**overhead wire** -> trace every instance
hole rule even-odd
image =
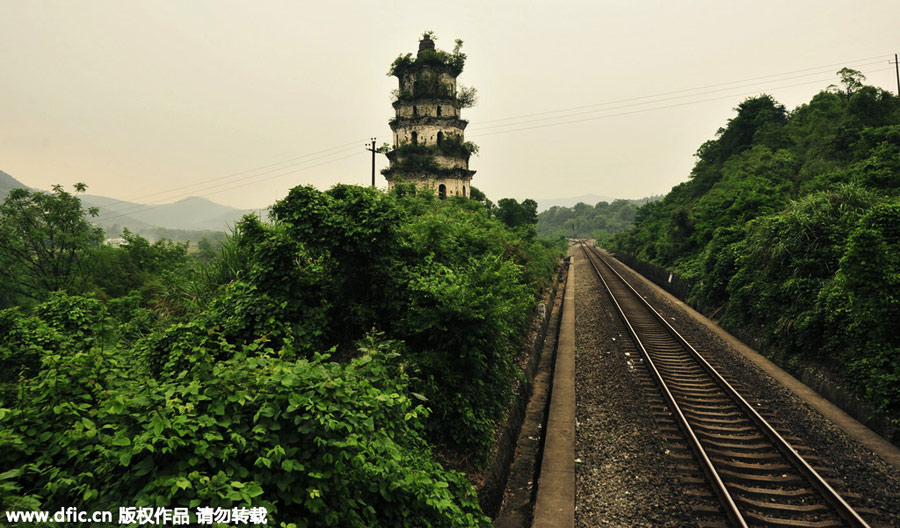
[[[718,83],[696,87],[682,89],[630,98],[578,106],[529,114],[494,119],[481,121],[480,124],[557,113],[587,108],[617,104],[627,102],[658,97],[669,96],[669,95],[722,86],[738,84],[746,82],[785,76],[807,71],[818,70],[813,74],[824,73],[827,71],[817,71],[842,65],[844,66],[851,65],[863,66],[869,64],[877,64],[881,62],[866,62],[885,57],[882,55],[877,56],[808,68],[750,78],[741,80]],[[864,62],[868,64],[857,64]]]
[[[738,93],[732,93],[716,97],[661,106],[657,106],[629,111],[571,120],[532,126],[499,130],[483,133],[477,133],[469,137],[476,138],[518,131],[550,127],[578,123],[646,112],[660,110],[730,98],[755,94],[759,92],[755,90],[750,92]],[[771,89],[782,89],[805,85],[821,83],[823,79],[817,79],[810,81],[775,87]],[[586,114],[595,113],[595,111],[586,112],[566,115],[558,118],[575,117]],[[535,121],[527,121],[508,125],[513,126],[527,124]],[[632,105],[627,105],[622,107],[606,109],[604,111],[621,109]],[[884,68],[870,71],[877,72],[889,70],[891,68]]]
[[[579,112],[556,116],[543,117],[531,120],[496,125],[471,127],[473,131],[512,126],[534,122],[543,121],[612,110],[645,105],[711,94],[738,89],[744,86],[731,86],[733,87],[723,88],[702,92],[692,93],[642,102],[637,102],[629,104]],[[805,77],[812,75],[820,75],[825,72],[816,72],[780,79],[778,81],[785,81]],[[614,104],[612,103],[600,103],[602,104],[584,106],[579,108],[591,108],[605,104]],[[760,81],[745,86],[750,86],[763,84],[767,81]],[[817,79],[808,83],[809,84],[823,82],[823,79]],[[880,61],[867,63],[860,66],[880,63]],[[644,98],[634,98],[629,100],[623,100],[620,102],[625,102]],[[783,87],[777,87],[773,89],[779,89]]]
[[[353,153],[311,165],[307,165],[266,176],[270,171],[253,175],[248,181],[232,182],[234,185],[223,187],[219,182],[214,186],[193,191],[203,195],[185,197],[179,202],[195,199],[200,199],[208,196],[273,179],[301,172],[363,154],[362,152],[353,152]],[[171,202],[161,204],[133,204],[129,207],[108,213],[101,218],[105,221],[112,220],[129,216],[150,210],[171,205]],[[308,161],[330,157],[350,150],[345,148],[335,153]],[[287,167],[281,167],[279,171]],[[263,179],[258,176],[265,176]]]
[[[122,200],[116,200],[117,202],[132,205],[134,201],[167,194],[202,185],[207,183],[224,181],[245,176],[258,171],[282,165],[287,166],[291,166],[309,162],[309,158],[318,159],[317,155],[332,151],[337,151],[321,157],[325,157],[356,147],[359,142],[364,140],[360,140],[308,153],[258,167],[237,172],[224,176],[220,176],[182,186]]]
[[[298,165],[306,164],[310,162],[340,154],[349,150],[355,147],[345,147],[328,154],[309,158],[300,162],[295,162],[284,166],[272,168],[253,174],[257,169],[235,173],[226,177],[214,178],[201,183],[212,184],[198,188],[201,182],[167,191],[162,191],[154,194],[168,194],[175,191],[194,187],[190,193],[201,193],[207,190],[216,188],[224,184],[234,183],[238,178],[246,184],[255,183],[254,178],[274,172],[280,171]],[[165,205],[165,203],[161,204],[146,204],[136,203],[129,201],[119,201],[124,207],[117,209],[110,210],[111,213],[124,213],[151,205]]]
[[[677,107],[734,97],[747,94],[728,94],[721,96],[666,105],[577,119],[567,119],[584,115],[618,110],[722,92],[766,83],[763,78],[777,82],[827,73],[824,69],[840,65],[861,67],[881,62],[867,62],[884,56],[878,56],[751,78],[671,91],[625,99],[493,119],[484,121],[470,130],[476,133],[472,137],[482,137],[520,131],[559,126]],[[207,196],[318,167],[362,154],[357,152],[312,165],[305,165],[310,162],[328,158],[358,148],[363,139],[316,151],[258,167],[130,199],[117,201],[127,206],[119,210],[110,211],[103,219],[108,220],[124,217],[142,211],[171,204],[141,204],[130,201],[168,194],[195,187],[192,193],[203,193]],[[809,81],[771,88],[775,90],[816,83],[827,82],[828,78]],[[523,119],[527,120],[497,125],[481,126],[485,124]],[[560,120],[566,120],[531,126],[519,126],[545,121]],[[728,87],[700,92],[696,91],[717,87]],[[260,177],[274,172],[278,173],[264,178]],[[479,130],[500,129],[480,133]],[[536,119],[527,119],[538,116],[550,116]],[[278,171],[299,166],[285,172]],[[214,186],[202,186],[210,182]],[[890,68],[873,70],[879,72]],[[571,113],[575,110],[585,111]],[[197,196],[184,199],[204,197]]]

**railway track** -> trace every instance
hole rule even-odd
[[[835,527],[840,526],[868,527],[869,525],[799,453],[714,368],[607,263],[595,248],[582,243],[581,248],[602,282],[663,398],[669,413],[683,436],[718,502],[720,515],[724,515],[731,526]]]

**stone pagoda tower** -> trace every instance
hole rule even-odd
[[[450,53],[436,49],[431,32],[426,32],[420,41],[417,55],[414,59],[411,54],[401,55],[394,62],[388,74],[399,78],[399,89],[394,92],[395,98],[393,105],[395,116],[389,123],[393,133],[393,146],[385,151],[391,165],[382,171],[391,189],[399,182],[415,183],[418,187],[432,189],[442,199],[452,196],[471,196],[470,182],[475,172],[468,169],[470,155],[477,152],[477,146],[464,140],[464,130],[468,122],[460,118],[461,109],[474,105],[474,89],[461,88],[458,93],[456,78],[462,71],[466,56],[460,52],[462,41],[457,40],[455,50]]]

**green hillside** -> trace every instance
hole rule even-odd
[[[19,188],[27,188],[26,186],[17,180],[7,173],[0,170],[0,200],[4,199],[12,189]]]
[[[877,408],[896,417],[900,416],[900,332],[895,331],[900,315],[900,133],[900,100],[888,92],[863,84],[864,77],[854,70],[842,69],[840,85],[821,92],[791,112],[767,95],[746,99],[716,137],[700,146],[690,180],[673,188],[664,199],[639,208],[633,229],[617,236],[610,248],[668,268],[696,281],[689,300],[696,305],[717,312],[723,325],[760,341],[761,346],[790,364],[812,363],[828,366]]]

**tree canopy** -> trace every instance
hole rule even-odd
[[[609,202],[601,201],[593,206],[583,203],[579,203],[572,207],[555,206],[538,214],[537,232],[542,236],[553,237],[590,238],[605,242],[613,235],[621,232],[632,226],[638,208],[642,205],[662,198],[658,196],[635,200],[628,200],[620,199]]]
[[[191,253],[185,244],[149,241],[126,231],[122,246],[99,246],[100,234],[86,223],[77,197],[56,188],[53,194],[16,192],[2,209],[12,220],[2,233],[13,247],[33,247],[36,254],[65,239],[76,258],[86,255],[77,288],[70,282],[33,282],[34,300],[0,310],[0,502],[8,509],[52,511],[83,502],[95,510],[117,511],[122,504],[143,507],[266,508],[270,527],[354,527],[415,525],[449,527],[489,527],[471,482],[458,470],[477,468],[489,455],[497,424],[506,414],[518,370],[515,356],[541,286],[550,282],[564,246],[535,240],[533,231],[509,227],[492,216],[485,196],[482,202],[457,197],[445,201],[401,183],[392,193],[341,184],[325,192],[301,186],[272,206],[270,220],[247,215],[217,251]]]
[[[88,276],[87,263],[85,257],[90,248],[98,246],[103,240],[102,230],[91,225],[85,216],[99,214],[95,208],[85,212],[78,197],[55,185],[51,194],[22,188],[12,189],[0,207],[0,275],[10,293],[38,300],[48,292],[62,290],[72,292],[84,287]],[[76,193],[83,192],[87,187],[83,184],[75,184]]]
[[[615,236],[611,248],[668,268],[696,282],[690,301],[719,315],[724,325],[760,341],[767,350],[782,357],[787,366],[813,361],[834,367],[856,391],[876,407],[900,422],[900,334],[891,331],[900,312],[900,300],[888,292],[896,292],[900,270],[896,256],[900,251],[896,220],[900,204],[900,100],[886,91],[863,84],[864,76],[846,67],[838,72],[842,88],[819,92],[811,101],[789,112],[768,95],[747,99],[736,108],[737,115],[700,147],[690,180],[678,185],[660,201],[643,206],[636,214],[634,228]]]

